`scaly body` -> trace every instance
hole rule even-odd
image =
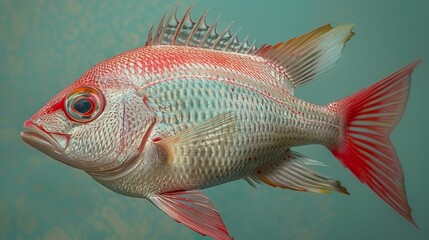
[[[153,139],[173,136],[179,132],[219,115],[230,114],[236,118],[237,131],[230,133],[222,145],[209,143],[203,148],[192,149],[183,148],[181,154],[174,154],[174,159],[165,162],[160,159],[153,161],[153,153],[149,152],[141,156],[150,156],[145,164],[154,164],[156,168],[141,175],[146,166],[135,173],[140,176],[125,177],[120,181],[108,181],[103,184],[113,184],[112,188],[124,194],[136,196],[147,196],[154,193],[205,188],[248,176],[261,166],[282,161],[290,147],[309,144],[333,145],[337,141],[341,128],[338,115],[328,108],[308,103],[293,96],[291,87],[285,86],[285,76],[261,57],[202,49],[171,46],[155,46],[142,48],[125,53],[107,61],[104,65],[120,66],[117,71],[124,74],[124,79],[131,79],[131,83],[146,100],[147,107],[154,116],[153,127],[145,147],[148,151],[163,152],[154,146]],[[134,164],[141,164],[145,161],[144,157]],[[132,184],[128,181],[139,181]]]
[[[216,24],[206,25],[206,10],[196,22],[190,18],[190,7],[181,21],[176,20],[177,4],[167,19],[163,17],[157,30],[151,29],[145,46],[120,54],[93,67],[74,83],[60,92],[26,122],[21,137],[26,142],[55,159],[86,172],[103,185],[116,192],[129,196],[146,198],[172,218],[200,233],[218,239],[231,239],[220,215],[202,189],[243,178],[250,184],[263,183],[275,187],[303,191],[323,193],[333,191],[349,194],[339,181],[327,178],[307,167],[316,162],[290,149],[298,145],[321,144],[330,150],[338,160],[381,198],[408,220],[414,224],[406,197],[402,169],[389,135],[402,116],[409,93],[410,76],[418,61],[408,65],[371,86],[341,100],[322,106],[311,104],[294,96],[295,89],[323,75],[333,68],[341,55],[345,43],[353,36],[351,23],[334,27],[325,25],[299,37],[272,46],[267,45],[257,48],[246,41],[240,41],[226,29],[218,35],[215,30]]]

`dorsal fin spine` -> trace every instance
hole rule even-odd
[[[232,37],[226,42],[225,47],[221,50],[226,51],[224,50],[228,49],[232,42],[234,42],[235,39],[238,43],[238,33],[241,31],[242,27],[240,27]]]
[[[197,29],[199,29],[201,24],[202,24],[206,25],[205,21],[206,19],[206,15],[208,12],[209,8],[207,8],[203,13],[194,26],[191,33],[187,39],[185,43],[185,46],[189,46],[189,44],[195,33]]]
[[[251,50],[252,51],[255,51],[256,47],[255,43],[256,45],[256,38],[250,46],[245,53],[245,54],[249,54]]]
[[[218,44],[219,44],[219,43],[223,38],[226,34],[227,34],[231,35],[229,31],[229,29],[232,25],[235,22],[231,22],[223,31],[217,38],[216,42],[213,44],[211,48],[214,49],[216,49]]]
[[[153,37],[153,28],[154,26],[152,25],[149,31],[147,40],[145,45],[148,46],[148,45],[152,45]]]
[[[172,39],[171,45],[175,45],[177,37],[179,34],[182,28],[184,23],[189,16],[190,19],[190,12],[195,4],[193,3],[192,3],[187,10],[184,15],[182,19],[179,23],[179,26],[176,28],[174,36]],[[177,19],[177,9],[175,15],[176,21]]]
[[[242,51],[242,47],[249,44],[247,43],[249,36],[247,35],[240,44],[237,49],[236,52],[239,53]]]
[[[173,15],[177,23],[176,14],[177,16],[177,10],[179,2],[178,0],[174,6],[167,19],[167,20],[164,25],[161,32],[159,39],[159,44],[162,45],[163,43],[163,37],[165,34],[165,32],[172,19]]]
[[[152,38],[152,43],[151,45],[161,44],[160,39],[161,34],[162,30],[164,27],[164,21],[166,14],[165,12],[159,23],[155,34],[153,40]],[[157,41],[159,42],[156,42]]]
[[[210,25],[208,30],[207,31],[200,44],[198,47],[204,47],[204,45],[205,41],[206,41],[213,31],[214,31],[216,35],[216,33],[215,28],[216,30],[217,23],[221,15],[219,15],[211,25]]]
[[[217,34],[217,26],[220,16],[220,14],[212,24],[207,24],[206,17],[209,9],[206,9],[196,23],[192,19],[191,14],[194,4],[189,7],[180,21],[177,20],[178,2],[177,2],[167,17],[165,13],[155,31],[154,27],[149,33],[146,42],[146,46],[161,45],[187,46],[197,48],[203,48],[229,52],[234,52],[242,54],[253,54],[256,50],[255,44],[249,45],[247,41],[241,42],[238,39],[238,31],[233,36],[229,30],[230,25],[223,30],[221,34]]]

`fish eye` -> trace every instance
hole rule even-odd
[[[91,111],[94,107],[92,101],[91,103],[91,98],[85,97],[82,98],[77,100],[76,101],[73,105],[73,109],[78,112],[82,114],[86,114]]]
[[[91,110],[92,112],[94,109],[94,104],[91,98],[89,97],[83,97],[76,99],[76,100],[73,105],[72,110],[85,115],[91,114]]]
[[[104,109],[104,98],[102,94],[96,89],[92,87],[80,87],[73,90],[66,96],[65,103],[65,111],[71,120],[81,123],[86,123],[91,121],[97,118]]]

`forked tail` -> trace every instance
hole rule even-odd
[[[336,110],[342,118],[342,123],[344,127],[342,137],[336,145],[329,148],[335,157],[341,161],[345,167],[349,168],[360,181],[367,185],[380,197],[409,221],[415,224],[411,216],[411,210],[408,204],[407,198],[404,186],[404,178],[400,163],[394,148],[389,137],[391,131],[399,121],[403,113],[409,95],[410,81],[410,76],[413,70],[420,61],[416,61],[374,84],[368,88],[363,89],[351,96],[333,103],[328,106]]]

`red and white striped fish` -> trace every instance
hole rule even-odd
[[[348,194],[347,190],[337,181],[324,176],[307,167],[315,162],[292,150],[296,145],[321,144],[330,150],[338,160],[360,180],[409,221],[413,223],[404,187],[404,178],[400,163],[388,136],[401,117],[409,95],[410,75],[418,61],[403,68],[369,87],[341,100],[322,106],[309,103],[294,96],[295,89],[319,77],[332,69],[341,55],[344,45],[352,35],[352,24],[345,24],[335,27],[323,26],[299,37],[272,46],[266,45],[258,48],[240,40],[226,29],[221,34],[215,33],[216,23],[206,25],[206,10],[196,22],[190,18],[191,6],[180,21],[176,20],[177,3],[171,14],[161,21],[157,29],[150,32],[145,46],[118,55],[96,65],[70,86],[64,89],[25,123],[21,136],[24,141],[55,159],[86,172],[97,181],[115,192],[129,196],[146,198],[173,219],[204,235],[219,239],[232,239],[219,214],[202,189],[243,178],[252,185],[259,183],[292,190],[324,193],[332,191]]]

